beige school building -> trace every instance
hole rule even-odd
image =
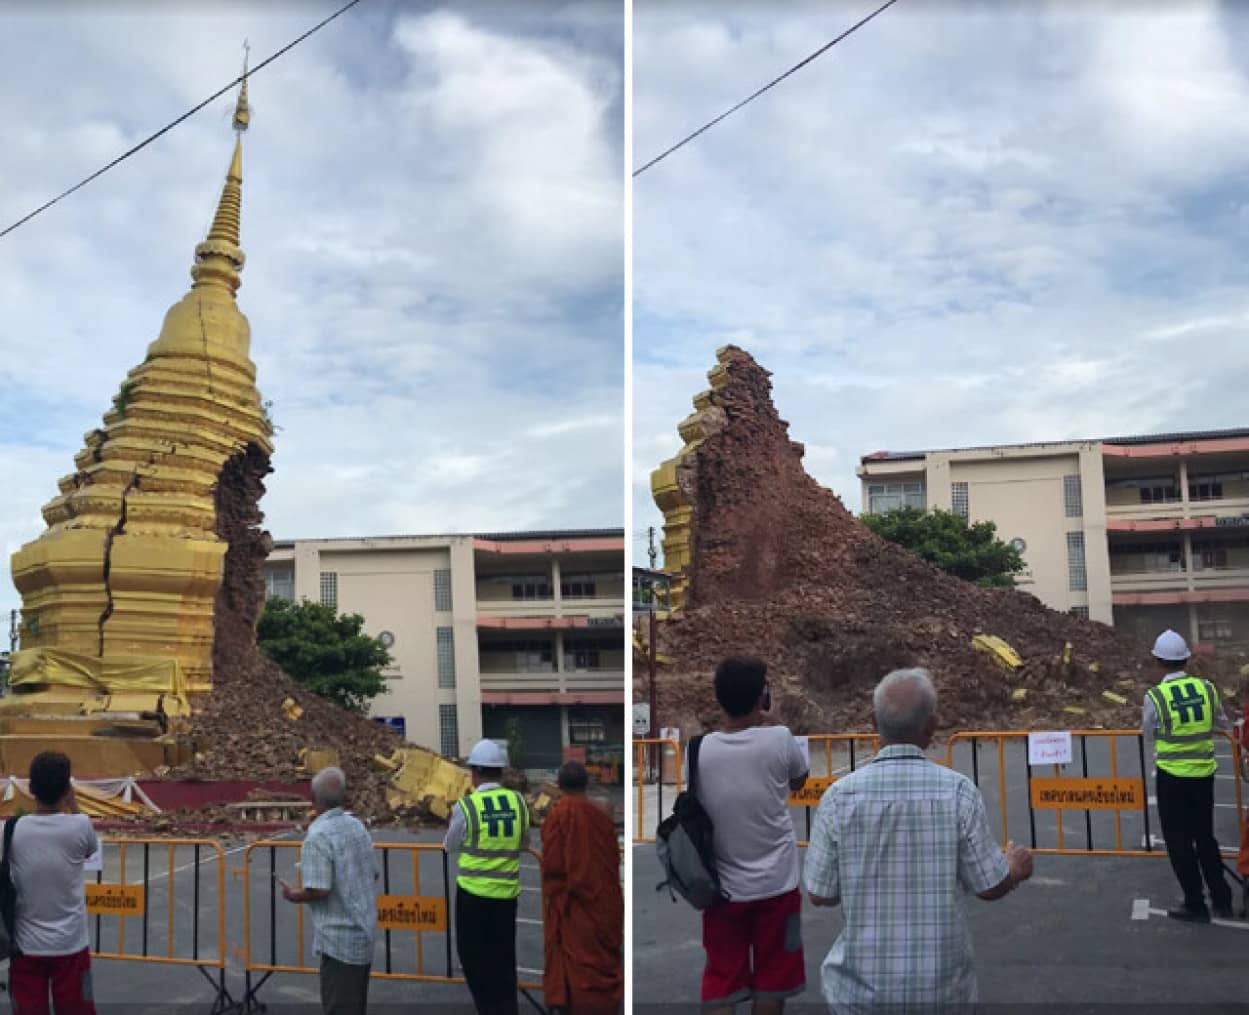
[[[908,452],[878,452],[861,457],[862,510],[880,512],[903,506],[954,511],[973,521],[994,521],[1000,538],[1020,549],[1027,565],[1017,584],[1053,608],[1129,629],[1148,641],[1169,626],[1197,645],[1216,650],[1249,648],[1249,429],[1124,437],[1111,439]]]
[[[502,740],[519,730],[525,769],[557,769],[568,748],[580,749],[590,763],[608,766],[608,759],[622,758],[624,741],[625,601],[623,529],[447,535],[319,539],[276,542],[265,566],[266,595],[316,602],[365,617],[365,633],[381,638],[392,655],[385,693],[373,701],[372,715],[402,729],[407,739],[461,758],[483,736]]]

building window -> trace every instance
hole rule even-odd
[[[1229,640],[1233,638],[1232,624],[1229,620],[1219,619],[1204,621],[1198,620],[1198,636],[1200,641],[1205,642]]]
[[[1073,606],[1069,611],[1071,615],[1083,619],[1089,619],[1089,607],[1085,605],[1080,606]]]
[[[280,598],[293,601],[294,597],[293,580],[293,573],[288,570],[266,570],[264,575],[266,595],[266,599]]]
[[[1203,501],[1220,499],[1224,496],[1222,483],[1218,481],[1201,480],[1189,483],[1189,499],[1195,501]]]
[[[1142,504],[1153,504],[1172,503],[1179,500],[1177,489],[1174,485],[1140,486],[1140,499]]]
[[[500,656],[513,656],[514,660],[510,667],[510,672],[554,672],[555,668],[553,643],[546,641],[519,641],[482,642],[479,646],[479,653],[485,662],[487,657],[496,659]]]
[[[566,638],[564,644],[564,671],[587,670],[592,671],[604,669],[602,658],[603,653],[622,650],[622,645],[620,639]]]
[[[450,612],[452,608],[451,583],[451,569],[438,569],[433,572],[434,590],[434,607],[437,612]]]
[[[443,688],[454,688],[456,683],[453,627],[440,627],[436,629],[437,647],[437,659],[438,687]]]
[[[1065,513],[1068,518],[1082,517],[1082,488],[1080,475],[1063,476],[1063,489]]]
[[[951,486],[952,506],[952,512],[966,520],[969,516],[969,484],[965,482],[953,482]]]
[[[586,574],[561,576],[561,596],[567,598],[594,598],[596,594],[596,580],[594,575]]]
[[[512,600],[540,600],[552,598],[551,584],[549,576],[540,575],[502,575],[490,577],[484,580],[494,584],[504,584],[510,586]]]
[[[440,750],[443,755],[449,757],[457,757],[459,753],[457,706],[453,704],[439,704],[440,737]]]
[[[922,511],[927,508],[925,483],[921,482],[897,482],[893,483],[871,484],[868,488],[868,512],[874,514],[879,514],[905,507],[912,507]]]
[[[1182,549],[1179,544],[1142,543],[1144,544],[1116,544],[1110,554],[1111,574],[1128,574],[1168,572],[1181,572],[1185,570]]]
[[[1229,555],[1229,549],[1236,550],[1242,550],[1249,546],[1249,542],[1241,539],[1217,543],[1206,541],[1194,541],[1192,545],[1194,560],[1194,568],[1199,570],[1226,569],[1230,566]]]
[[[1067,532],[1067,541],[1069,576],[1069,589],[1075,591],[1087,590],[1084,532]]]
[[[320,572],[320,603],[332,609],[337,612],[338,606],[338,574],[333,572]]]
[[[571,745],[605,743],[607,739],[607,733],[606,724],[599,720],[584,718],[570,718],[569,725],[569,739]]]

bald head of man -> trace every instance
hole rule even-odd
[[[937,695],[928,671],[921,668],[894,670],[881,680],[875,690],[873,700],[876,725],[883,744],[910,744],[924,748],[928,747],[937,729]]]

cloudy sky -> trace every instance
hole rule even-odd
[[[810,66],[634,181],[634,533],[662,522],[649,497],[649,471],[681,446],[676,433],[721,344],[738,342],[774,372],[774,395],[794,438],[806,443],[808,469],[858,511],[857,461],[867,452],[1249,425],[1244,384],[1249,365],[1249,11],[1239,4],[956,3],[904,0]],[[638,166],[879,6],[878,0],[796,4],[784,18],[762,4],[634,0],[634,162]]]
[[[619,4],[365,2],[257,74],[250,84],[253,123],[244,140],[243,246],[248,256],[238,303],[250,319],[259,386],[281,428],[264,510],[277,538],[622,525],[623,518],[623,15]],[[131,366],[141,362],[169,307],[187,291],[193,248],[210,223],[232,150],[231,98],[222,98],[131,159],[0,241],[0,467],[7,481],[0,544],[7,555],[43,530],[39,512]],[[195,105],[239,73],[245,36],[255,65],[341,4],[310,3],[213,7],[171,5],[176,14],[156,15],[144,5],[32,5],[4,12],[0,91],[7,113],[0,163],[0,229]],[[0,601],[6,611],[18,598],[6,579]]]

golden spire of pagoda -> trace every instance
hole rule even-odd
[[[231,294],[236,293],[241,281],[239,275],[246,259],[240,245],[242,182],[242,159],[241,136],[250,124],[250,108],[247,96],[247,52],[249,48],[245,40],[244,47],[245,53],[241,86],[231,124],[236,132],[236,142],[231,162],[216,213],[206,239],[195,247],[196,262],[190,271],[196,287],[207,285],[227,288]]]

